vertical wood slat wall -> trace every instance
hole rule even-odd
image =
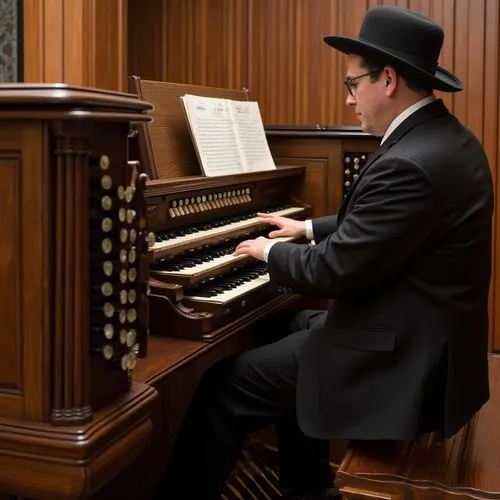
[[[124,91],[128,88],[127,25],[128,0],[23,0],[23,40],[24,80],[28,83],[65,83],[114,90]]]
[[[363,14],[367,8],[377,5],[395,5],[412,9],[429,16],[439,23],[445,31],[445,40],[440,62],[443,67],[458,74],[465,84],[465,91],[455,94],[439,94],[453,113],[475,133],[485,146],[493,172],[496,193],[500,193],[500,101],[499,51],[500,37],[500,0],[148,0],[148,10],[140,0],[128,0],[129,10],[129,72],[145,78],[230,88],[248,88],[252,98],[259,101],[265,123],[358,125],[352,111],[345,106],[345,93],[342,82],[345,74],[345,57],[328,47],[322,40],[324,35],[336,33],[356,37]],[[500,352],[500,268],[500,216],[495,215],[495,265],[490,300],[491,349]]]

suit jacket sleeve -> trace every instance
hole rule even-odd
[[[337,215],[328,215],[330,216],[319,217],[312,220],[312,224],[314,236],[314,240],[317,242],[321,241],[337,230]]]
[[[426,173],[411,160],[403,158],[380,158],[364,175],[352,196],[348,209],[336,232],[331,233],[316,246],[278,243],[271,248],[268,263],[271,281],[293,289],[294,292],[328,298],[337,298],[362,292],[400,271],[416,253],[423,248],[436,223],[433,216],[434,196],[430,181]]]

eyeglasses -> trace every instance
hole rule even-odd
[[[370,76],[378,74],[383,70],[372,70],[368,72],[355,77],[349,78],[348,78],[343,82],[347,89],[347,90],[352,97],[354,97],[358,85],[357,80],[370,75]]]

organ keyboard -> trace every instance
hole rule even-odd
[[[155,242],[152,248],[151,276],[150,285],[151,320],[150,329],[151,334],[188,337],[210,341],[218,337],[217,330],[243,315],[259,316],[258,307],[263,304],[269,305],[280,294],[270,285],[266,267],[249,256],[232,257],[235,246],[242,240],[268,234],[271,229],[258,221],[257,212],[262,211],[294,218],[304,218],[310,214],[310,206],[290,198],[303,174],[303,168],[287,167],[271,172],[247,174],[210,179],[200,178],[198,188],[193,190],[183,186],[182,180],[166,180],[160,184],[151,185],[146,190],[146,198],[149,228],[155,233]],[[238,192],[240,183],[245,185],[246,197],[237,203],[199,207],[196,201],[211,198],[219,191],[226,193]],[[174,214],[172,209],[181,200],[189,200],[192,210]],[[284,301],[282,296],[279,301],[280,307]],[[207,189],[205,183],[214,186]],[[285,302],[294,300],[289,296]],[[281,241],[291,241],[290,237]]]
[[[260,224],[257,216],[257,212],[251,212],[242,214],[238,216],[232,216],[207,223],[198,224],[176,231],[165,230],[156,233],[156,241],[152,248],[155,259],[166,255],[171,256],[190,248],[194,244],[201,245],[221,241],[253,231],[260,228]],[[282,208],[281,207],[273,209],[266,210],[280,216],[292,217],[304,211],[302,207],[290,207]]]
[[[162,259],[155,262],[151,274],[154,276],[161,276],[172,283],[177,283],[186,288],[209,278],[215,273],[221,273],[238,265],[249,261],[252,258],[244,255],[236,256],[232,255],[238,243],[246,238],[239,238],[215,247],[208,246],[197,251],[190,251],[175,258],[171,259]],[[275,238],[275,241],[286,242],[293,241],[294,238],[288,237],[282,237],[280,238]]]
[[[250,256],[232,257],[232,251],[241,240],[268,234],[271,229],[259,222],[257,212],[272,212],[279,215],[303,220],[311,214],[311,206],[296,199],[305,174],[305,167],[281,167],[275,170],[217,177],[202,177],[200,171],[179,97],[187,93],[226,97],[239,100],[247,99],[246,92],[161,82],[153,82],[131,77],[132,91],[155,106],[153,123],[138,128],[139,158],[144,169],[151,179],[146,188],[148,226],[155,234],[155,241],[151,249],[152,254],[150,288],[150,334],[163,335],[212,341],[227,333],[233,322],[241,320],[251,323],[261,316],[292,302],[296,297],[282,294],[272,287],[265,264],[258,263]]]

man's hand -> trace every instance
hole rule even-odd
[[[282,237],[296,237],[305,236],[306,232],[305,221],[301,221],[289,218],[266,213],[257,213],[260,222],[278,227],[278,229],[270,232],[268,236],[271,238]]]
[[[236,248],[232,255],[235,256],[242,255],[246,254],[251,256],[258,260],[264,261],[263,253],[266,246],[270,241],[270,240],[264,237],[258,237],[257,239],[251,240],[246,240],[240,243]]]

